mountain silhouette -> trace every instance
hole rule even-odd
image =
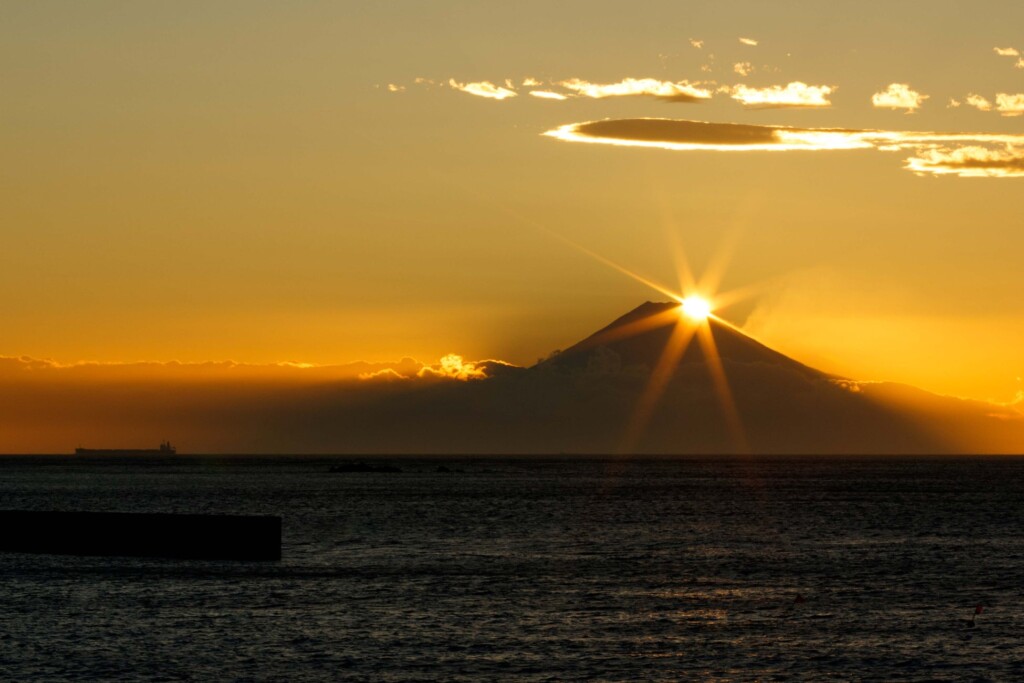
[[[611,442],[610,425],[621,432],[617,442],[605,448],[648,453],[839,453],[944,452],[950,449],[903,411],[895,410],[870,397],[859,384],[816,370],[768,347],[713,316],[699,323],[685,318],[677,302],[646,302],[584,339],[528,370],[533,373],[559,375],[567,385],[585,385],[594,395],[582,398],[580,405],[597,404],[593,421],[571,405],[559,406],[569,425],[589,424],[590,434],[601,433]],[[659,363],[665,381],[633,443],[622,437],[636,421]],[[665,353],[674,334],[683,338],[675,355]],[[612,410],[599,397],[615,394],[621,400]],[[725,381],[715,379],[714,363],[719,364]],[[587,441],[586,434],[575,434],[580,441]],[[707,357],[711,346],[717,359]]]
[[[653,369],[659,361],[678,324],[696,327],[697,323],[686,319],[677,302],[652,302],[648,301],[545,362],[556,366],[582,368],[594,363],[594,353],[598,352],[606,357],[612,353],[622,367],[641,366]],[[786,369],[808,378],[823,379],[829,376],[771,349],[731,326],[712,316],[701,323],[709,328],[714,345],[723,361],[747,364],[763,364]],[[704,347],[695,341],[688,344],[679,360],[679,364],[702,364],[707,362]]]
[[[528,369],[488,360],[474,364],[480,373],[464,381],[415,372],[416,362],[371,368],[367,378],[319,376],[289,383],[278,378],[238,379],[222,372],[206,382],[194,382],[194,372],[175,375],[169,370],[150,379],[134,379],[127,369],[103,382],[98,370],[0,373],[0,395],[19,397],[3,406],[27,433],[92,434],[96,442],[135,443],[170,434],[192,452],[623,455],[726,454],[867,454],[1024,452],[1024,417],[1018,407],[953,398],[894,383],[857,381],[821,372],[772,349],[716,317],[697,322],[683,317],[678,302],[647,302]],[[53,375],[67,380],[33,380]]]
[[[1024,447],[1020,414],[1007,408],[993,418],[994,405],[939,396],[899,384],[856,382],[816,370],[773,350],[714,316],[699,324],[682,318],[678,303],[646,302],[589,336],[529,368],[501,367],[490,379],[416,386],[393,381],[355,402],[338,395],[344,409],[320,397],[306,404],[288,403],[294,420],[277,431],[283,434],[301,433],[313,449],[340,452],[507,454],[859,454],[995,452]],[[706,339],[713,339],[713,358]]]

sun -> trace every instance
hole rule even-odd
[[[712,307],[708,300],[696,295],[691,295],[683,299],[681,303],[682,312],[689,318],[695,321],[705,321],[711,313]]]

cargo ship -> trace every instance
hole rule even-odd
[[[176,454],[176,449],[168,440],[161,443],[158,449],[101,449],[75,448],[75,455],[96,456],[172,456]]]

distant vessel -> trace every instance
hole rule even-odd
[[[328,471],[331,473],[401,473],[402,469],[396,466],[384,463],[348,462],[331,466]]]
[[[176,449],[169,441],[161,442],[159,449],[99,449],[75,448],[75,455],[100,456],[171,456],[176,454]]]

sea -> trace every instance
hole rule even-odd
[[[401,473],[329,472],[344,457],[226,456],[94,460],[52,456],[0,457],[0,509],[281,515],[284,554],[280,562],[231,562],[0,553],[0,680],[7,681],[328,681],[808,681],[1024,681],[1024,458],[697,457],[653,460],[630,458],[383,458],[366,462],[395,464]]]

